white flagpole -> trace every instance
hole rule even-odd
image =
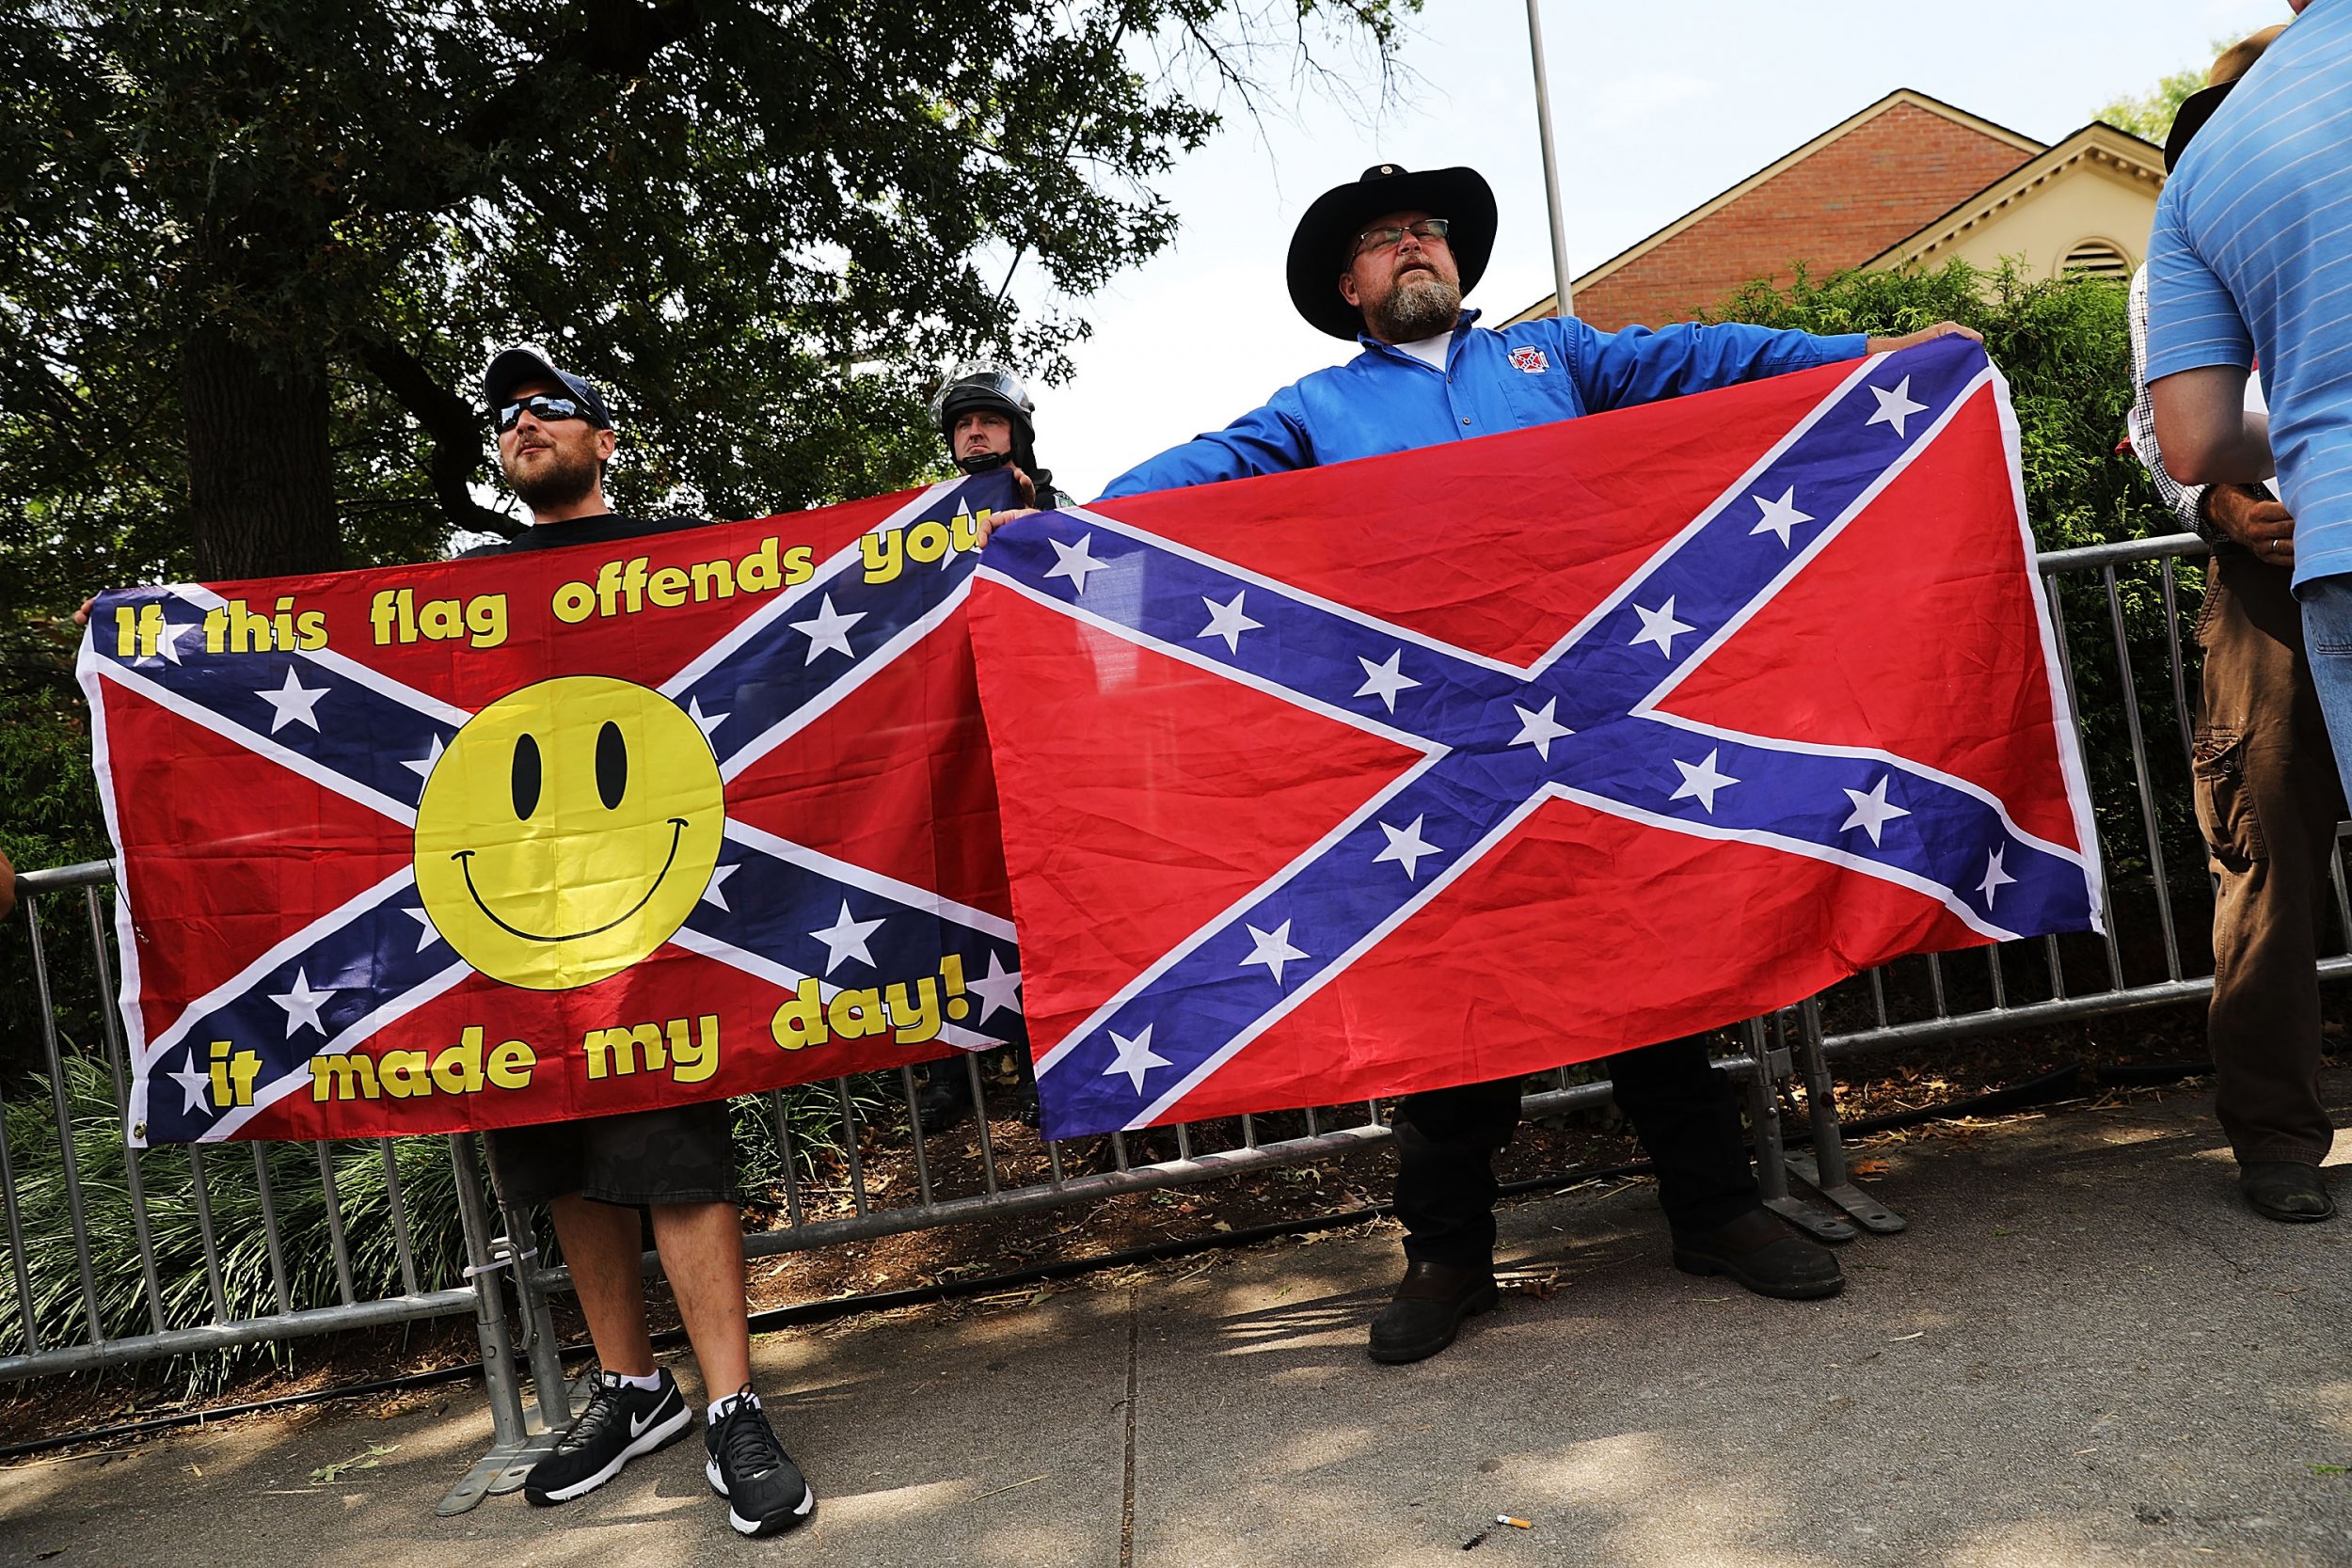
[[[1573,314],[1573,302],[1565,235],[1565,227],[1556,163],[1539,10],[1539,0],[1526,0],[1539,131],[1547,189],[1556,296],[1556,314],[1564,318]]]

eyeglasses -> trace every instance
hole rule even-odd
[[[514,428],[526,410],[542,422],[588,418],[586,411],[577,400],[571,397],[541,394],[501,405],[496,412],[496,429],[501,435]]]
[[[1422,242],[1447,240],[1451,226],[1450,220],[1432,217],[1406,226],[1385,226],[1363,230],[1357,235],[1351,260],[1369,251],[1385,250],[1399,244],[1407,232]]]

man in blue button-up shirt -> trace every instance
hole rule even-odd
[[[1352,361],[1305,377],[1227,426],[1149,459],[1112,481],[1104,499],[1340,462],[1518,429],[1842,360],[1963,329],[1946,323],[1902,339],[1875,341],[1731,325],[1600,332],[1573,318],[1527,322],[1496,332],[1460,303],[1486,269],[1498,222],[1488,185],[1468,167],[1414,173],[1383,164],[1317,199],[1301,221],[1288,258],[1291,298],[1310,323],[1363,349]],[[1679,1268],[1727,1275],[1759,1293],[1788,1298],[1828,1296],[1844,1283],[1833,1255],[1785,1228],[1761,1207],[1731,1089],[1696,1037],[1648,1046],[1612,1058],[1613,1090],[1655,1164]],[[1396,1212],[1406,1227],[1406,1275],[1371,1327],[1370,1354],[1383,1362],[1415,1361],[1446,1348],[1463,1318],[1495,1306],[1492,1157],[1514,1134],[1520,1110],[1517,1080],[1410,1095],[1398,1105]]]

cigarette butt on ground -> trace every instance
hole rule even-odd
[[[1515,1517],[1505,1514],[1498,1514],[1495,1520],[1495,1524],[1523,1529],[1532,1529],[1532,1521]]]

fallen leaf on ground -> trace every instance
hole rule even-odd
[[[1551,1299],[1557,1292],[1561,1278],[1557,1270],[1506,1275],[1498,1281],[1504,1291],[1534,1297],[1539,1300]]]
[[[399,1445],[377,1445],[370,1444],[364,1452],[314,1469],[309,1474],[312,1484],[330,1484],[340,1480],[346,1472],[376,1467],[381,1458],[396,1450]]]

